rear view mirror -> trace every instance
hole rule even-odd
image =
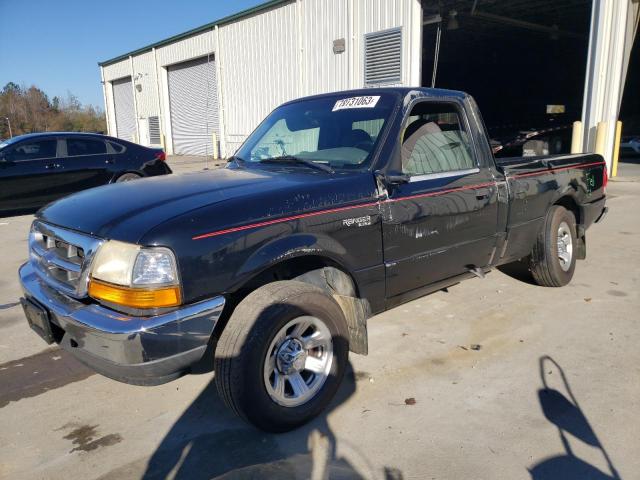
[[[289,116],[285,119],[287,127],[292,132],[311,129],[319,127],[319,122],[316,118],[311,118],[306,114],[310,112],[305,112],[303,113]]]

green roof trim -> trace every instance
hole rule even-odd
[[[264,3],[220,19],[177,35],[168,38],[145,46],[122,55],[97,63],[102,67],[110,65],[126,59],[132,56],[141,54],[161,46],[167,45],[202,32],[213,29],[215,26],[229,23],[250,15],[261,12],[281,4],[290,3],[295,0],[271,0]]]

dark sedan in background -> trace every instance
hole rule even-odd
[[[48,132],[22,135],[0,143],[0,215],[20,212],[33,211],[49,202],[78,191],[110,183],[134,180],[143,177],[170,174],[171,170],[165,162],[165,152],[161,149],[149,148],[119,139],[98,134],[78,133],[57,133]]]

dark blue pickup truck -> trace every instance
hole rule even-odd
[[[222,169],[107,186],[79,193],[47,206],[37,214],[30,233],[30,260],[19,269],[24,292],[22,302],[29,324],[48,342],[56,342],[100,373],[120,381],[148,385],[171,381],[208,357],[212,358],[220,396],[236,413],[264,430],[283,431],[297,427],[319,413],[330,401],[341,382],[349,351],[367,354],[367,319],[376,313],[511,262],[527,261],[537,284],[560,287],[571,281],[577,259],[586,258],[586,229],[604,216],[607,177],[603,157],[591,154],[494,160],[478,107],[470,96],[456,91],[415,88],[381,88],[326,94],[288,102],[271,113]]]

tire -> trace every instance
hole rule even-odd
[[[142,177],[138,174],[130,172],[121,175],[116,179],[116,183],[118,183],[132,181],[140,179]]]
[[[285,432],[301,426],[320,413],[332,400],[342,380],[348,359],[348,331],[342,310],[330,296],[318,287],[298,281],[278,281],[266,285],[249,294],[235,309],[219,338],[215,352],[214,367],[216,383],[219,394],[228,407],[242,418],[263,430],[271,432]],[[320,346],[306,350],[302,345],[312,341]],[[299,383],[300,379],[306,383],[308,398],[299,393],[305,391]],[[311,325],[304,330],[305,322]],[[315,372],[306,369],[308,364]]]
[[[530,259],[530,268],[535,282],[539,285],[549,287],[560,287],[569,283],[574,275],[577,249],[576,221],[573,213],[560,206],[552,206],[549,210],[545,219],[544,224],[537,237]],[[565,249],[561,256],[560,249]]]

